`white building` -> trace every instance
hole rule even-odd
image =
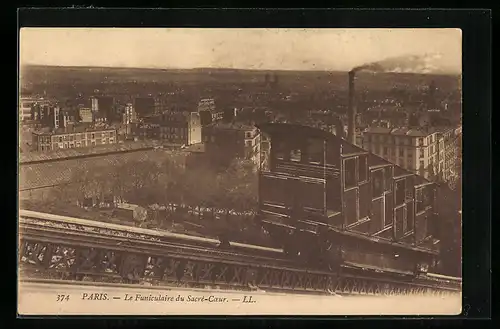
[[[394,129],[378,127],[370,127],[363,132],[362,147],[368,151],[378,155],[389,161],[396,164],[405,169],[422,175],[427,178],[444,171],[444,150],[440,155],[439,135],[439,131],[432,129],[418,129],[398,128]]]

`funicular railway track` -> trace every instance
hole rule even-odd
[[[275,290],[295,292],[330,293],[357,295],[426,294],[441,295],[459,293],[461,284],[457,279],[436,276],[416,277],[406,274],[382,271],[378,269],[364,269],[351,264],[343,264],[337,272],[331,272],[312,269],[286,258],[282,250],[231,242],[227,249],[219,249],[217,240],[123,226],[26,211],[20,211],[20,268],[28,277],[32,275],[55,279],[78,280],[89,278],[97,282],[122,282],[129,283],[150,282],[155,285],[172,285],[193,287],[214,286],[245,290],[252,289]]]

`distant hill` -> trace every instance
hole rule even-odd
[[[43,86],[71,86],[75,91],[91,86],[100,89],[101,84],[144,84],[146,89],[152,84],[159,86],[171,84],[205,85],[244,84],[264,84],[266,74],[278,76],[280,86],[293,90],[304,88],[312,88],[312,90],[345,90],[347,86],[347,72],[329,71],[242,70],[238,69],[214,68],[176,69],[150,68],[89,67],[72,67],[32,65],[24,65],[21,69],[21,84],[35,90]],[[356,86],[361,89],[388,90],[395,86],[403,86],[409,89],[414,89],[418,86],[427,85],[433,80],[439,88],[446,90],[456,90],[459,86],[460,76],[402,73],[374,73],[358,72]]]

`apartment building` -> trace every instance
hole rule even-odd
[[[165,113],[144,118],[144,122],[137,128],[137,134],[144,139],[150,139],[161,140],[176,144],[191,145],[201,143],[202,139],[201,123],[199,113],[195,112],[183,112],[179,113],[175,112],[165,112]]]
[[[362,145],[364,149],[380,156],[385,159],[394,163],[405,169],[419,174],[427,178],[431,178],[444,170],[444,152],[440,155],[440,138],[439,131],[432,129],[420,129],[398,128],[394,129],[379,127],[370,127],[363,132]]]
[[[44,105],[48,105],[50,101],[46,100],[37,98],[26,97],[22,97],[20,98],[19,107],[19,120],[20,122],[25,121],[33,119],[32,118],[33,107],[37,104]]]
[[[69,129],[60,129],[36,131],[32,133],[32,140],[33,150],[42,152],[62,149],[86,147],[109,144],[113,144],[117,143],[117,133],[115,129],[105,128],[96,128],[77,127]]]
[[[461,155],[460,146],[461,128],[443,127],[445,128],[438,128],[439,130],[438,137],[439,135],[439,150],[440,160],[439,164],[443,169],[441,173],[441,177],[444,181],[448,181],[454,178],[458,175],[457,168],[458,162]]]
[[[218,121],[222,120],[224,115],[224,110],[218,110],[215,104],[215,99],[201,99],[198,104],[198,112],[200,115],[202,127]]]
[[[256,127],[246,124],[231,122],[215,122],[203,128],[202,133],[203,137],[203,141],[207,153],[219,158],[223,164],[236,158],[242,158],[251,160],[257,165],[259,164],[261,155],[260,148],[260,132]]]
[[[92,123],[93,121],[93,113],[91,108],[83,108],[83,107],[78,109],[79,114],[80,122],[85,123]]]

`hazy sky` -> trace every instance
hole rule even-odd
[[[461,72],[461,32],[457,29],[197,29],[137,28],[131,29],[115,28],[23,28],[20,33],[20,64],[37,64],[71,66],[103,66],[173,68],[214,67],[254,69],[313,70],[348,70],[352,67],[393,57],[405,55],[419,55],[427,53],[437,53],[441,55],[440,66],[455,72]]]

